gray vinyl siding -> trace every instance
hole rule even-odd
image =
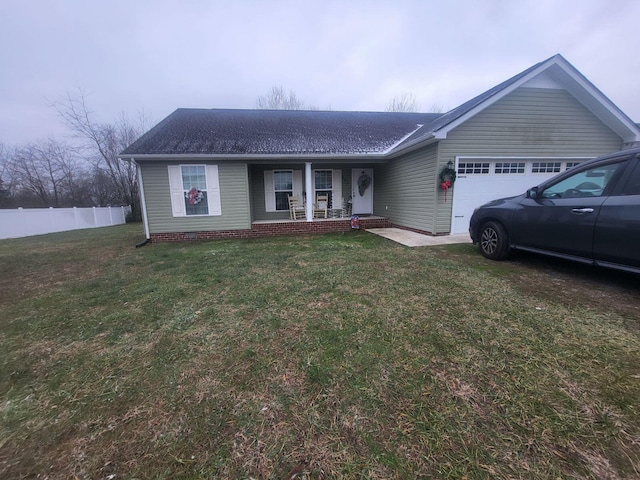
[[[622,147],[622,139],[565,90],[530,88],[520,88],[513,92],[451,131],[442,143],[441,154],[496,156],[596,156],[618,150]]]
[[[434,183],[436,172],[437,146],[433,145],[420,150],[392,160],[387,164],[376,166],[374,184],[374,214],[388,218],[393,224],[417,229],[433,233],[436,197]]]
[[[141,167],[150,233],[160,233],[250,229],[251,225],[246,163],[230,162],[226,163],[214,162],[195,161],[141,163]],[[221,207],[222,215],[218,216],[201,216],[173,217],[172,212],[167,165],[204,164],[218,164]]]
[[[537,88],[519,88],[449,132],[446,139],[440,142],[438,169],[438,174],[449,160],[454,161],[459,156],[507,157],[594,157],[622,149],[622,139],[565,90]],[[451,190],[445,203],[443,190],[437,188],[439,198],[435,233],[449,232],[451,221]]]

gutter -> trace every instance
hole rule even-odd
[[[375,159],[384,160],[388,158],[388,152],[380,153],[336,154],[311,154],[307,153],[269,154],[173,154],[136,154],[136,163],[147,160],[178,160],[185,159],[192,160],[196,159],[209,160],[262,160],[268,162],[273,162],[273,160],[290,160],[299,161],[304,160],[315,161],[324,159],[329,160],[350,159],[357,160],[370,161]]]
[[[139,163],[132,157],[130,158],[120,158],[120,160],[128,160],[132,162],[136,165],[140,195],[141,209],[142,217],[145,233],[146,240],[136,245],[136,248],[142,247],[151,241],[150,234],[147,211],[146,200],[143,183],[141,167]]]

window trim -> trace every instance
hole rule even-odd
[[[313,169],[312,173],[313,202],[315,202],[318,190],[319,192],[331,191],[329,202],[329,209],[341,209],[344,199],[342,195],[342,169],[323,168]],[[326,189],[322,189],[316,190],[315,175],[320,171],[332,172],[331,173],[332,188],[330,190]],[[338,204],[335,204],[337,200]]]
[[[278,204],[277,199],[277,194],[284,192],[292,192],[290,193],[293,197],[295,191],[294,186],[294,173],[293,169],[278,169],[272,171],[273,177],[273,187],[275,207],[275,211],[279,212],[288,211],[289,209],[288,202],[280,209],[277,208]],[[275,178],[278,173],[291,173],[291,189],[283,190],[276,189],[276,183]]]
[[[283,171],[293,171],[293,195],[298,197],[301,200],[303,200],[303,170],[286,168],[277,168],[264,171],[264,190],[265,212],[278,213],[288,212],[288,208],[285,210],[276,210],[276,200],[275,196],[276,192],[274,186],[274,172]]]
[[[219,176],[218,165],[199,164],[192,164],[168,165],[167,170],[169,181],[170,194],[172,213],[172,217],[179,217],[198,218],[222,215],[220,195]],[[208,214],[204,214],[188,215],[186,211],[185,198],[185,191],[183,187],[183,167],[204,167],[205,172]]]

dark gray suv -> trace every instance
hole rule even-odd
[[[640,149],[630,149],[582,163],[560,174],[519,196],[492,201],[476,209],[470,221],[470,234],[474,244],[479,244],[480,251],[487,259],[500,260],[507,258],[511,249],[524,250],[600,266],[640,273]]]

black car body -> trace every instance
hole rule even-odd
[[[500,260],[506,259],[511,249],[525,250],[590,264],[640,273],[640,149],[632,149],[619,152],[582,163],[550,179],[519,196],[492,201],[476,209],[470,221],[470,234],[474,244],[479,244],[481,253],[489,259]]]

